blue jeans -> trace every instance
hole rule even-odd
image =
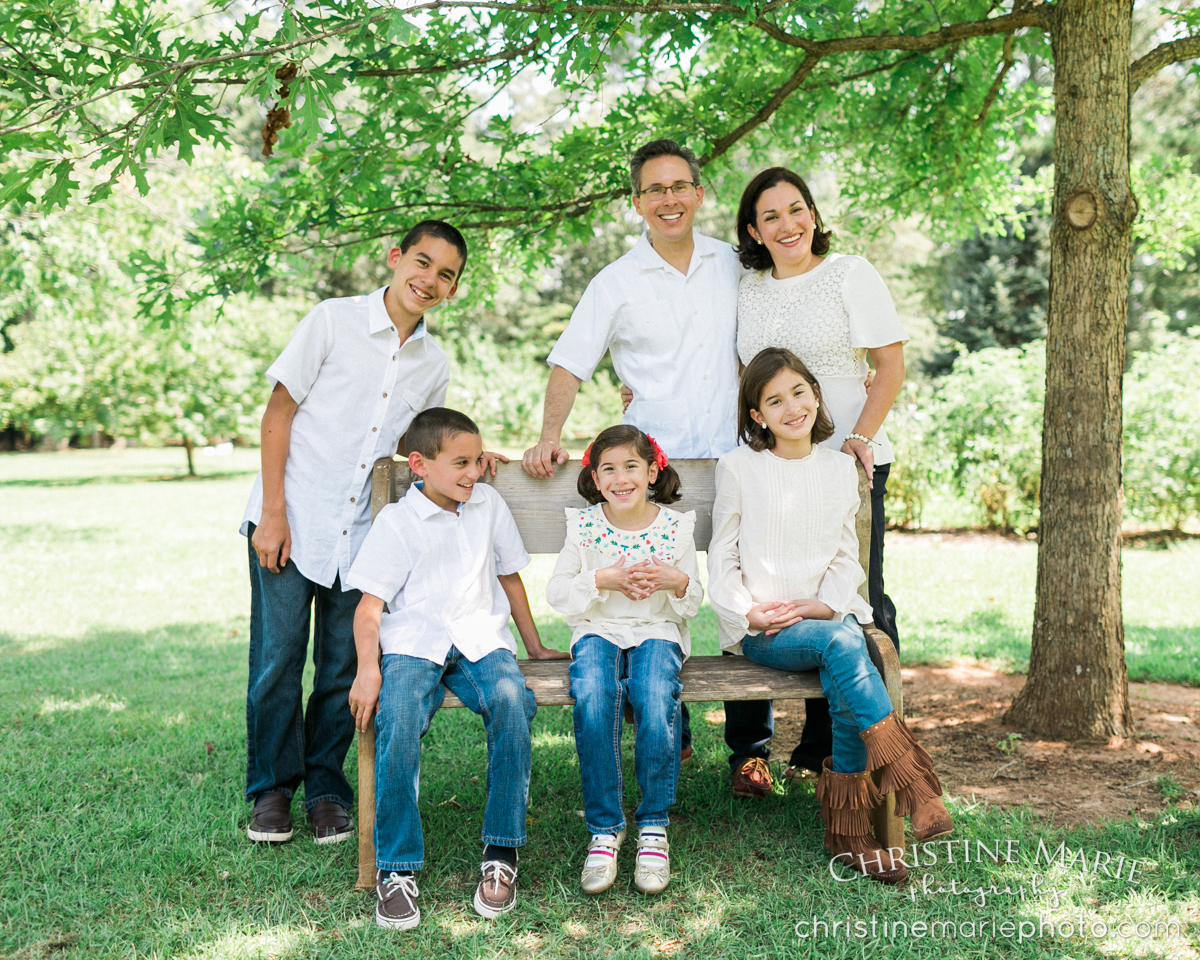
[[[355,731],[347,697],[357,670],[352,618],[362,594],[357,590],[342,591],[339,579],[329,589],[309,581],[291,561],[277,575],[260,566],[252,544],[253,524],[248,539],[251,592],[249,667],[246,713],[247,727],[247,764],[246,797],[251,803],[264,793],[280,790],[291,797],[303,782],[307,810],[322,800],[332,800],[350,809],[355,798],[342,767]],[[305,710],[302,701],[302,681],[314,603],[313,658],[315,672],[313,689]]]
[[[487,795],[482,834],[483,843],[514,847],[524,845],[531,765],[531,724],[537,710],[534,694],[528,689],[513,654],[507,649],[494,650],[473,664],[452,645],[443,664],[411,656],[393,654],[382,656],[382,686],[376,723],[376,814],[374,836],[378,869],[392,871],[419,870],[423,867],[424,850],[418,802],[419,792],[420,742],[444,698],[443,683],[473,712],[482,716],[486,732],[488,756]]]
[[[868,752],[858,733],[885,718],[893,709],[882,679],[869,658],[862,629],[852,615],[842,621],[804,620],[769,637],[764,634],[745,637],[742,642],[743,653],[754,662],[784,670],[804,670],[819,668],[823,691],[829,704],[833,737],[833,768],[835,772],[852,773],[865,770]]]
[[[871,492],[872,518],[868,571],[868,594],[875,626],[891,639],[898,653],[899,643],[894,604],[885,591],[883,572],[884,540],[886,527],[885,504],[886,489],[891,463],[875,467]],[[806,699],[806,718],[800,742],[793,750],[788,765],[818,770],[824,757],[832,753],[832,734],[828,703],[824,700]]]
[[[586,823],[590,832],[615,834],[626,826],[623,805],[624,786],[620,747],[625,699],[633,705],[635,724],[635,774],[643,796],[634,816],[637,827],[668,825],[667,809],[674,803],[680,764],[681,737],[680,670],[684,659],[676,642],[649,638],[636,647],[623,650],[594,633],[581,638],[573,645],[570,669],[570,691],[575,700],[573,719],[581,774]]]

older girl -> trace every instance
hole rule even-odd
[[[818,445],[834,432],[818,382],[794,353],[770,347],[753,358],[744,373],[739,392],[739,433],[745,444],[721,457],[717,469],[712,538],[708,553],[710,602],[718,618],[721,647],[784,671],[818,668],[833,722],[833,755],[824,759],[817,791],[826,828],[825,843],[835,858],[880,882],[895,883],[906,877],[905,867],[871,837],[870,810],[880,800],[870,773],[882,769],[881,790],[896,792],[896,814],[910,817],[918,841],[946,835],[952,828],[929,757],[894,713],[883,682],[868,656],[861,624],[871,622],[871,609],[856,592],[866,578],[859,563],[855,519],[859,503],[854,459]]]

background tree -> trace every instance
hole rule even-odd
[[[910,3],[686,2],[439,0],[385,9],[362,0],[273,8],[207,7],[200,18],[169,17],[147,0],[108,6],[76,0],[13,0],[0,11],[0,37],[8,47],[0,137],[8,158],[0,199],[55,205],[70,196],[77,164],[100,165],[109,176],[91,194],[102,198],[126,174],[147,191],[146,161],[168,147],[186,161],[198,140],[221,141],[226,134],[225,97],[237,89],[270,109],[262,133],[265,152],[277,154],[266,179],[220,203],[202,232],[213,292],[253,287],[318,248],[351,251],[425,214],[446,215],[536,259],[564,235],[581,238],[626,190],[624,164],[630,145],[662,132],[683,134],[715,177],[737,149],[778,142],[809,157],[839,157],[853,166],[846,192],[865,216],[918,213],[939,229],[1012,217],[1019,209],[1009,151],[1047,111],[1054,115],[1046,388],[1037,600],[1029,682],[1009,714],[1013,722],[1062,737],[1108,736],[1130,730],[1120,606],[1121,397],[1132,234],[1138,206],[1130,185],[1130,93],[1168,64],[1200,55],[1200,15],[1167,9],[1135,50],[1132,6],[1125,0]],[[517,123],[506,109],[508,87],[543,83],[548,103],[542,124]],[[160,308],[169,315],[179,299],[171,266],[147,253],[140,262]],[[1041,67],[1053,69],[1053,100],[1023,80]]]

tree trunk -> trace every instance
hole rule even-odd
[[[1028,681],[1006,716],[1006,721],[1058,739],[1094,739],[1126,735],[1131,729],[1121,604],[1122,422],[1121,392],[1124,363],[1132,224],[1137,208],[1129,183],[1129,68],[1132,12],[1129,0],[1060,0],[1053,15],[1056,121],[1054,146],[1055,176],[1048,319],[1047,367],[1036,600]]]
[[[188,468],[188,476],[193,477],[197,475],[194,467],[193,450],[193,445],[189,438],[184,437],[183,441],[186,453]]]

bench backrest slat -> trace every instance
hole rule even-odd
[[[502,496],[512,512],[528,553],[559,553],[565,540],[564,507],[584,507],[586,503],[575,490],[579,466],[575,461],[557,469],[554,477],[547,480],[532,478],[525,473],[519,462],[498,465],[497,477],[484,476]],[[715,459],[671,460],[680,475],[682,499],[670,507],[676,510],[697,512],[694,538],[697,550],[706,551],[712,534],[711,517],[715,486]],[[405,460],[384,458],[374,464],[372,495],[372,520],[385,505],[403,498],[415,478]],[[871,501],[864,471],[859,467],[860,508],[856,519],[860,563],[865,571],[868,565],[871,522]],[[865,581],[858,593],[869,602]]]

